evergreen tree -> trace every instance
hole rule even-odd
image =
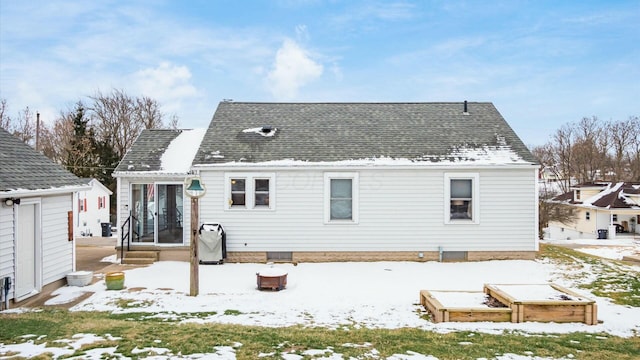
[[[93,131],[88,125],[89,120],[86,116],[86,111],[82,103],[78,102],[74,110],[68,114],[69,118],[73,121],[73,135],[70,140],[68,145],[64,150],[64,163],[69,171],[82,178],[91,178],[98,177],[100,173],[100,156]]]

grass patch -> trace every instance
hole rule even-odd
[[[141,355],[131,353],[135,348],[154,347],[168,348],[174,354],[213,353],[215,346],[233,346],[237,341],[243,345],[235,348],[237,359],[256,359],[261,354],[274,354],[263,358],[280,358],[285,353],[302,355],[305,350],[327,350],[342,354],[344,358],[368,358],[375,349],[381,358],[412,351],[442,359],[464,359],[491,358],[503,353],[559,358],[571,354],[578,359],[640,359],[640,337],[624,339],[603,334],[597,335],[577,333],[550,335],[535,335],[506,332],[502,334],[486,334],[470,332],[458,332],[443,334],[415,329],[364,329],[332,330],[321,328],[288,327],[284,328],[268,328],[222,324],[166,323],[144,320],[135,321],[106,313],[92,312],[69,312],[65,310],[46,310],[41,312],[1,315],[0,320],[0,344],[21,343],[27,341],[22,335],[31,334],[37,335],[32,340],[38,343],[54,344],[55,340],[70,339],[74,334],[83,333],[97,334],[108,339],[108,335],[123,338],[86,346],[74,355],[80,355],[88,348],[116,346],[121,355],[135,358]]]
[[[640,273],[634,268],[617,261],[602,258],[563,247],[546,244],[541,244],[539,258],[562,265],[564,269],[563,277],[575,282],[577,287],[589,290],[596,296],[611,298],[614,303],[621,305],[626,305],[634,307],[640,307]]]
[[[228,309],[224,311],[224,315],[226,315],[237,316],[242,314],[242,312],[238,310]]]
[[[112,304],[120,308],[138,308],[147,307],[153,305],[153,302],[148,300],[144,300],[122,299],[117,299],[112,302]]]

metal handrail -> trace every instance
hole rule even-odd
[[[139,239],[139,235],[135,229],[135,226],[138,221],[136,217],[132,215],[130,210],[130,214],[123,224],[121,228],[121,262],[122,264],[124,254],[124,250],[125,240],[126,238],[127,251],[130,251],[131,235],[132,229],[133,227],[133,234]]]
[[[130,225],[129,227],[130,221],[132,216],[131,211],[129,216],[123,224],[121,228],[121,263],[122,264],[124,256],[124,245],[125,237],[127,240],[127,250],[129,250],[130,234]],[[125,234],[125,230],[126,228],[126,232]]]

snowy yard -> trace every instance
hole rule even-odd
[[[426,262],[321,263],[281,264],[273,265],[288,272],[288,286],[280,292],[260,291],[256,290],[256,273],[265,268],[265,264],[233,264],[200,266],[200,296],[189,297],[189,262],[158,262],[151,266],[126,271],[125,291],[107,291],[103,280],[87,287],[63,287],[55,292],[56,297],[48,301],[48,305],[68,302],[86,292],[95,292],[92,296],[70,309],[74,311],[149,312],[159,317],[180,318],[180,314],[195,312],[216,312],[210,317],[184,321],[213,322],[278,327],[298,325],[338,328],[351,326],[377,328],[391,328],[410,327],[442,332],[465,330],[496,332],[507,330],[562,333],[575,332],[607,333],[618,336],[632,336],[634,331],[640,331],[640,310],[610,303],[609,299],[599,298],[574,288],[578,292],[597,301],[600,324],[593,326],[582,324],[514,323],[433,323],[420,316],[419,291],[423,289],[481,291],[485,283],[504,284],[539,284],[551,281],[569,288],[575,286],[563,278],[565,271],[549,263],[534,261],[489,261],[483,262],[449,263]]]
[[[499,334],[506,330],[532,334],[549,333],[559,334],[576,332],[627,337],[637,336],[640,331],[640,310],[633,307],[613,304],[610,299],[596,296],[577,286],[595,276],[549,261],[510,261],[499,261],[451,263],[425,262],[318,263],[278,264],[272,266],[288,273],[288,285],[283,291],[257,291],[256,286],[256,273],[266,268],[266,264],[246,264],[200,265],[200,296],[189,297],[189,262],[159,262],[147,267],[132,269],[125,272],[125,289],[120,291],[106,290],[104,279],[86,287],[64,287],[57,290],[46,305],[67,303],[87,292],[94,294],[72,307],[70,311],[104,311],[118,313],[149,313],[151,317],[176,321],[204,323],[210,322],[271,327],[284,327],[297,325],[335,329],[364,327],[393,329],[407,327],[443,333],[465,331]],[[599,325],[589,325],[578,323],[495,323],[489,322],[467,323],[434,323],[427,319],[425,311],[419,304],[419,290],[450,290],[481,291],[485,283],[502,284],[543,284],[553,282],[597,301]],[[635,252],[638,244],[610,244],[618,248],[614,256]],[[234,359],[233,349],[220,349],[221,354],[208,358],[221,359]],[[610,255],[614,252],[587,244],[588,252]],[[418,354],[401,354],[396,359],[435,359]],[[615,265],[624,267],[624,271],[640,273],[640,265]],[[517,357],[513,356],[500,359],[537,359],[534,357]],[[211,313],[195,317],[187,313]]]

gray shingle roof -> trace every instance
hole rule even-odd
[[[464,104],[460,103],[265,103],[221,102],[217,109],[193,164],[219,164],[231,162],[255,163],[279,160],[293,160],[315,162],[328,162],[386,157],[390,158],[437,162],[451,159],[459,148],[499,147],[511,149],[522,162],[537,164],[536,160],[493,105],[486,102],[468,102],[468,114],[463,114]],[[267,134],[243,130],[259,128],[269,126],[276,130]]]
[[[125,155],[116,168],[114,172],[136,172],[161,171],[161,158],[171,142],[182,132],[182,130],[172,129],[145,129],[140,134],[130,149]]]
[[[73,174],[43,155],[3,129],[0,129],[0,192],[5,192],[15,190],[32,190],[53,189],[74,186],[84,185],[84,182]]]

